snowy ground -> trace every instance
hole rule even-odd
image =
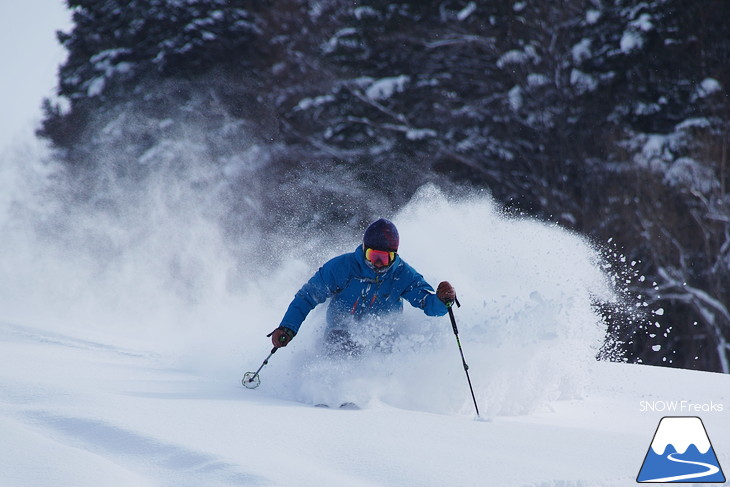
[[[54,197],[54,165],[32,164],[35,155],[7,159],[0,168],[0,395],[0,487],[272,485],[277,486],[623,486],[633,484],[662,415],[699,415],[703,420],[721,464],[730,465],[729,376],[595,361],[606,326],[592,303],[614,299],[611,286],[633,277],[630,263],[606,262],[587,241],[554,225],[502,215],[487,194],[476,194],[454,201],[428,186],[392,218],[401,233],[400,255],[433,283],[446,279],[454,283],[462,305],[456,312],[460,335],[483,420],[477,420],[448,317],[430,318],[409,307],[400,319],[372,324],[372,340],[388,339],[393,353],[374,353],[358,361],[332,362],[318,355],[325,308],[315,309],[291,345],[276,354],[262,373],[262,385],[253,391],[241,387],[242,373],[256,369],[272,347],[265,335],[277,325],[294,292],[324,260],[359,244],[351,229],[329,239],[343,242],[340,248],[323,247],[309,236],[269,236],[265,250],[254,237],[232,251],[195,193],[177,193],[169,187],[134,188],[135,200],[111,213],[98,208],[65,206]],[[638,297],[627,305],[645,309],[654,333],[670,333],[661,322],[662,311],[647,309]],[[361,410],[314,408],[317,403],[338,404],[354,400]],[[679,400],[677,411],[656,411]],[[116,200],[127,201],[121,185]]]
[[[349,486],[547,486],[580,485],[623,486],[633,484],[659,419],[668,413],[642,411],[644,401],[685,400],[702,407],[711,403],[724,405],[724,411],[700,413],[722,465],[730,465],[730,421],[727,396],[729,376],[613,363],[597,363],[582,399],[549,402],[543,410],[524,415],[492,417],[490,421],[476,421],[471,413],[441,414],[394,407],[384,403],[370,404],[360,410],[321,409],[300,402],[272,397],[265,386],[272,374],[264,370],[264,384],[257,390],[243,389],[237,375],[202,374],[171,365],[170,358],[149,352],[3,322],[0,326],[0,430],[0,483],[4,486],[214,486],[218,485]],[[438,384],[433,384],[432,396],[438,394]],[[276,370],[275,356],[269,366]],[[463,395],[469,394],[464,380]]]

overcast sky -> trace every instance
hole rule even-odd
[[[63,0],[1,0],[0,6],[0,79],[0,151],[15,143],[25,141],[31,137],[41,118],[41,105],[43,98],[53,96],[58,66],[65,60],[65,52],[56,39],[55,32],[59,30],[68,31],[71,25],[70,14]]]

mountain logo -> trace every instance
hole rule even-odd
[[[687,482],[698,483],[724,483],[726,480],[703,423],[699,417],[663,417],[660,421],[637,478],[637,483],[661,483],[670,482],[683,483]]]

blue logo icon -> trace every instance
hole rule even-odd
[[[637,478],[638,483],[667,483],[671,482],[682,483],[724,483],[726,479],[720,466],[704,425],[699,417],[664,417],[660,421]]]

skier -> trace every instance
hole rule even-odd
[[[327,310],[325,342],[327,352],[331,355],[359,355],[363,348],[353,336],[359,327],[368,326],[367,318],[376,319],[395,312],[402,312],[404,299],[430,316],[442,316],[448,312],[448,308],[455,299],[455,289],[446,281],[441,282],[435,292],[422,276],[398,255],[399,235],[395,225],[387,219],[380,219],[369,225],[364,234],[363,243],[352,252],[338,256],[325,263],[296,294],[278,327],[268,335],[276,348],[286,346],[295,336],[308,313],[319,304],[332,297]]]

